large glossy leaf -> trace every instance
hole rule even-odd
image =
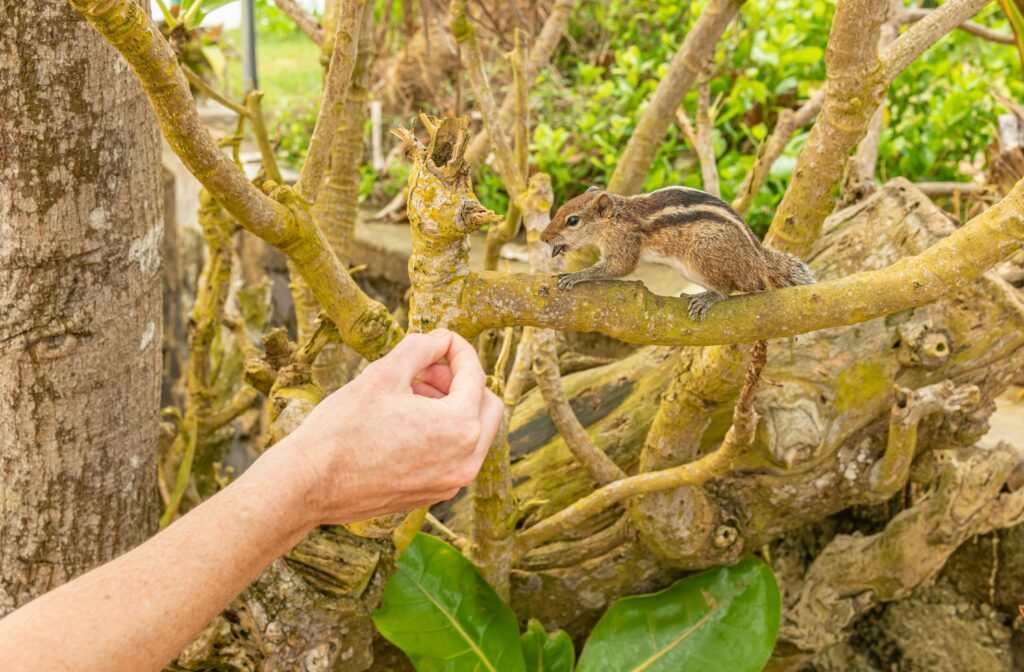
[[[755,672],[762,669],[773,650],[780,620],[780,596],[772,570],[757,558],[748,557],[735,566],[715,569],[689,577],[658,593],[622,599],[609,608],[590,635],[580,658],[578,672]]]
[[[521,636],[522,649],[527,672],[573,672],[575,660],[575,654],[572,642],[567,633],[561,630],[554,633],[548,633],[542,624],[534,619],[530,619],[527,630]]]
[[[1000,3],[1010,22],[1014,33],[1019,55],[1024,66],[1024,0],[1000,0]]]
[[[396,570],[385,587],[381,606],[372,617],[382,635],[405,652],[419,672],[526,672],[520,645],[517,618],[465,557],[451,546],[429,535],[419,534],[401,557]]]

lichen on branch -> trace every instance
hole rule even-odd
[[[558,290],[553,277],[521,274],[480,273],[467,276],[459,308],[449,325],[471,336],[485,329],[516,325],[600,333],[628,342],[663,345],[706,345],[749,342],[795,335],[826,328],[854,324],[938,300],[973,280],[1024,245],[1024,181],[1020,181],[1004,199],[922,253],[902,259],[888,267],[815,284],[735,297],[717,304],[702,322],[693,322],[688,315],[688,299],[655,295],[638,282],[607,281],[582,284],[570,290]]]

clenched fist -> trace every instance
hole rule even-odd
[[[268,452],[286,452],[288,461],[301,460],[305,467],[309,499],[317,523],[344,523],[424,506],[449,498],[475,477],[499,425],[504,404],[485,387],[485,375],[474,349],[463,337],[444,329],[425,334],[408,334],[390,354],[371,364],[355,379],[322,401],[299,428]]]

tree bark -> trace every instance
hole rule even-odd
[[[0,13],[0,96],[5,109],[0,125],[0,349],[0,616],[143,541],[155,529],[158,511],[155,483],[161,360],[161,263],[163,230],[159,132],[140,85],[116,51],[65,3],[29,3],[1,0]]]

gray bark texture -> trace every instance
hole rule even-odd
[[[162,201],[158,128],[136,78],[118,54],[67,3],[0,0],[0,313],[0,617],[62,583],[142,542],[155,528],[158,511],[155,464],[160,390]]]

